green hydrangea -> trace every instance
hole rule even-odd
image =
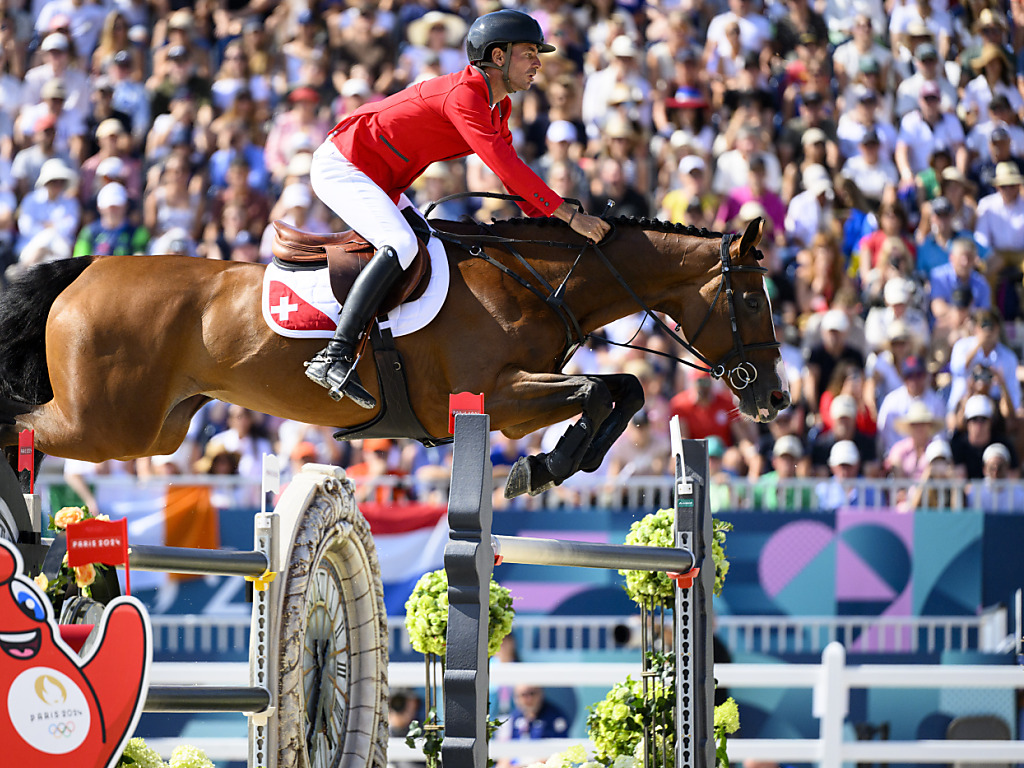
[[[412,647],[420,653],[444,656],[446,649],[446,636],[449,612],[447,574],[443,568],[423,575],[417,583],[406,604],[406,626]],[[488,655],[493,656],[497,653],[504,638],[511,630],[515,612],[510,591],[491,579],[489,592]]]
[[[130,739],[123,752],[119,762],[116,768],[166,768],[166,765],[158,753],[146,744],[142,738],[136,737]]]
[[[204,751],[194,746],[183,745],[177,747],[173,750],[169,764],[169,768],[215,768],[214,764],[208,757]]]
[[[673,509],[663,509],[656,513],[652,513],[633,523],[625,540],[626,545],[674,547],[673,529],[675,514]],[[657,572],[620,570],[619,573],[625,577],[627,593],[635,603],[648,602],[652,599],[659,602],[670,602],[674,596],[674,583],[665,573]],[[715,565],[715,581],[714,594],[719,596],[730,565],[725,556],[726,532],[732,529],[732,524],[715,519],[713,523],[712,558]]]

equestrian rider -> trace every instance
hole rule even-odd
[[[498,176],[509,191],[523,199],[519,205],[528,216],[554,216],[568,223],[575,232],[597,243],[611,230],[607,222],[577,210],[552,191],[516,154],[508,124],[511,107],[510,94],[529,89],[542,65],[539,54],[556,50],[545,42],[538,22],[516,10],[502,10],[479,17],[469,29],[466,42],[469,64],[463,71],[421,82],[381,101],[367,103],[337,124],[313,156],[310,181],[316,194],[375,247],[375,254],[357,277],[342,309],[334,339],[306,365],[306,376],[329,390],[335,401],[347,396],[363,408],[374,409],[376,400],[360,383],[354,365],[354,349],[385,295],[412,262],[418,250],[417,237],[399,210],[412,204],[403,192],[432,162],[462,157],[474,152]]]

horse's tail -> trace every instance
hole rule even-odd
[[[46,322],[51,308],[58,295],[74,282],[93,260],[90,256],[42,263],[31,268],[12,281],[8,287],[0,292],[0,421],[8,421],[14,416],[27,411],[33,406],[49,401],[53,397],[46,360],[45,337]]]

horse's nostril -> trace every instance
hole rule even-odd
[[[788,392],[784,392],[777,390],[773,390],[770,396],[770,400],[773,407],[777,409],[777,411],[781,411],[789,407],[791,400]]]

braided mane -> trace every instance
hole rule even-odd
[[[674,223],[659,219],[645,217],[623,216],[617,216],[604,219],[618,226],[623,225],[641,227],[648,230],[665,233],[679,234],[710,239],[715,239],[723,237],[724,233],[712,231],[702,227],[697,227],[680,223]],[[493,219],[491,223],[506,223],[531,224],[539,227],[550,226],[560,226],[564,223],[554,217],[531,217],[521,216],[508,219]]]

